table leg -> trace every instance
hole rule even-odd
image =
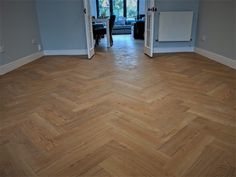
[[[111,47],[110,34],[109,24],[109,20],[107,20],[106,31],[107,45],[107,47]]]

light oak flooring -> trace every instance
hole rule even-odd
[[[236,81],[236,71],[196,54],[191,53],[159,55],[151,59],[143,54],[142,41],[133,41],[127,36],[115,36],[114,45],[111,49],[98,48],[96,56],[91,60],[87,60],[80,57],[68,57],[64,56],[44,57],[5,75],[0,77],[0,177],[6,177],[145,177],[231,177],[236,176]]]

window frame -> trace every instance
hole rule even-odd
[[[127,15],[127,0],[123,0],[123,10],[124,8],[123,13],[123,15],[126,19]],[[100,17],[99,1],[100,0],[96,0],[97,15],[97,17]],[[110,13],[112,16],[113,12],[113,0],[109,0],[110,8]],[[137,17],[139,14],[139,8],[140,10],[139,4],[139,0],[137,0]]]

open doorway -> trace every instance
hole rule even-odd
[[[95,52],[97,48],[99,49],[104,48],[106,51],[111,48],[118,45],[122,42],[131,44],[133,46],[137,44],[144,46],[144,52],[152,58],[153,50],[153,45],[154,37],[153,39],[154,27],[154,12],[155,0],[91,0],[90,9],[93,21],[92,28],[93,35],[87,35],[87,38],[93,36],[95,43]],[[87,33],[90,33],[90,31],[86,30]]]
[[[145,17],[145,0],[96,0],[94,5],[93,3],[92,11],[95,18],[101,19],[105,17],[110,17],[111,15],[115,15],[115,20],[113,25],[111,25],[112,29],[109,30],[112,30],[111,34],[114,40],[113,44],[116,45],[120,43],[120,41],[124,40],[124,42],[127,42],[135,44],[135,40],[141,40],[137,43],[141,44],[139,42],[144,40]],[[106,47],[107,43],[105,41],[105,35],[101,35],[101,37],[97,43],[97,48]],[[99,28],[102,27],[98,24],[96,24],[95,27]]]

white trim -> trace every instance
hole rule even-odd
[[[43,52],[36,52],[38,53],[34,53],[25,57],[19,59],[4,65],[0,66],[0,75],[2,75],[7,73],[20,67],[37,59],[42,57],[43,55],[44,57]]]
[[[85,49],[74,49],[70,50],[44,50],[44,55],[48,56],[51,55],[87,55],[87,50]]]
[[[195,52],[199,54],[215,61],[230,67],[234,69],[236,69],[236,60],[231,59],[215,53],[208,51],[204,49],[199,48],[195,48]]]
[[[82,50],[76,49],[72,49],[74,50],[45,50],[40,52],[34,53],[25,57],[19,59],[4,65],[0,66],[0,75],[2,75],[14,70],[24,65],[33,61],[46,55],[46,56],[49,55],[87,55],[87,50],[85,49],[80,49]]]
[[[157,47],[154,47],[154,53],[172,53],[187,52],[194,52],[194,47],[159,47],[161,48]]]

